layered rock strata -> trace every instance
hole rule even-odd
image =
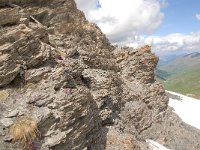
[[[17,119],[23,116],[33,117],[36,120],[41,136],[33,141],[37,150],[87,150],[123,150],[141,149],[145,150],[149,148],[145,141],[147,139],[152,139],[159,142],[169,148],[178,150],[199,149],[200,134],[198,130],[192,128],[182,122],[172,111],[168,106],[168,98],[162,85],[154,80],[154,72],[158,59],[155,55],[151,53],[149,45],[139,49],[127,48],[129,47],[120,48],[112,46],[106,37],[96,25],[88,22],[85,18],[83,13],[76,8],[76,3],[72,0],[0,0],[0,109],[0,150],[15,150],[20,149],[20,145],[12,143],[12,138],[9,134],[9,128],[15,123]]]

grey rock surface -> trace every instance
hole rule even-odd
[[[9,0],[11,1],[0,0],[0,18],[8,12],[8,17],[0,20],[0,63],[0,150],[19,150],[20,148],[16,144],[12,143],[8,133],[9,129],[16,121],[21,116],[26,116],[34,118],[37,122],[38,128],[41,135],[34,143],[38,150],[139,150],[149,150],[148,146],[145,141],[147,139],[152,139],[159,142],[169,148],[177,150],[195,149],[199,149],[200,133],[199,131],[183,123],[172,111],[168,106],[168,98],[162,85],[154,80],[154,72],[158,59],[155,55],[150,52],[151,48],[147,46],[137,49],[125,47],[121,48],[112,46],[106,37],[96,25],[88,22],[85,18],[83,13],[77,9],[74,0]]]

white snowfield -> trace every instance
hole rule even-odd
[[[152,140],[146,140],[146,141],[149,145],[149,147],[153,150],[169,150],[171,149],[167,149],[167,148]]]
[[[181,97],[182,100],[178,100],[176,99],[170,98],[169,102],[169,106],[170,106],[174,108],[174,112],[186,123],[190,125],[199,129],[200,129],[200,116],[199,118],[200,110],[200,100],[186,96],[173,92],[169,91],[167,91],[168,93]]]
[[[165,92],[172,94],[170,95],[173,95],[171,99],[170,97],[169,103],[169,107],[170,105],[173,109],[174,107],[174,112],[186,123],[190,125],[199,129],[200,129],[200,116],[199,118],[200,110],[200,100],[186,96],[174,92],[168,91]],[[154,141],[150,140],[146,140],[146,141],[149,145],[152,150],[170,150],[165,147]]]

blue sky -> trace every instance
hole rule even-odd
[[[194,16],[198,13],[200,13],[200,0],[168,0],[168,6],[165,7],[160,10],[164,13],[164,16],[163,21],[160,27],[156,30],[154,34],[160,36],[161,36],[173,33],[180,33],[187,34],[191,32],[199,32],[200,30],[200,21]]]
[[[139,47],[147,44],[152,46],[152,51],[159,55],[165,53],[188,53],[196,51],[200,51],[200,0],[90,0],[86,2],[85,0],[75,0],[79,9],[80,9],[85,13],[86,17],[89,21],[97,24],[101,28],[102,32],[106,34],[111,43],[115,44],[135,47]]]

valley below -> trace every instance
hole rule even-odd
[[[196,52],[194,53],[189,54],[179,57],[178,57],[168,62],[164,63],[158,64],[156,71],[156,76],[157,80],[161,82],[165,87],[168,91],[169,90],[176,92],[199,99],[200,97],[200,53]]]

